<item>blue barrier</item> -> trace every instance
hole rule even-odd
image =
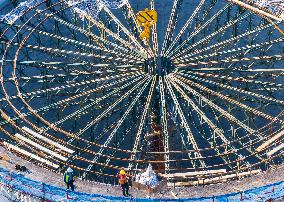
[[[255,188],[241,192],[237,192],[218,196],[215,196],[196,198],[164,199],[140,198],[130,198],[110,196],[104,195],[70,191],[63,188],[50,185],[33,180],[27,178],[21,174],[14,173],[0,167],[0,182],[2,186],[6,186],[12,189],[28,195],[52,201],[60,201],[68,199],[68,201],[79,201],[83,202],[92,201],[100,201],[104,202],[111,201],[122,201],[145,202],[164,201],[173,202],[177,201],[182,202],[190,201],[215,202],[226,202],[243,201],[248,202],[265,201],[282,198],[284,195],[284,181],[282,181],[264,186]]]

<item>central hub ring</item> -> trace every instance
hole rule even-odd
[[[174,70],[174,66],[172,62],[169,58],[161,56],[159,56],[155,58],[150,58],[145,61],[144,67],[145,71],[149,73],[154,75],[163,76],[168,74]]]

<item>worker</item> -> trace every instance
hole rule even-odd
[[[68,190],[70,187],[73,192],[74,190],[74,184],[73,184],[74,182],[73,169],[69,167],[65,173],[64,174],[64,181],[66,184]]]
[[[117,176],[120,179],[118,180],[120,185],[121,185],[123,196],[128,197],[126,196],[130,196],[129,191],[128,177],[129,178],[131,178],[131,175],[129,175],[123,170],[121,170]]]

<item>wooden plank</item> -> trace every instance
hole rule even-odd
[[[239,177],[249,176],[250,175],[258,174],[262,171],[259,169],[255,170],[238,173],[237,175],[237,173],[226,175],[224,175],[212,178],[200,179],[193,181],[183,182],[167,183],[168,186],[190,186],[204,184],[208,184],[216,182],[228,181],[227,180]]]
[[[170,192],[172,196],[176,199],[178,199],[176,192],[175,194],[171,189],[171,192]]]
[[[250,171],[242,172],[235,174],[237,173],[226,175],[224,175],[220,177],[217,177],[205,179],[205,182],[209,181],[208,182],[212,180],[213,181],[219,180],[222,179],[222,180],[227,179],[225,180],[238,177],[243,177],[249,175],[257,174],[261,172],[261,171],[259,168],[258,170],[254,170]]]
[[[64,157],[53,151],[44,147],[33,141],[17,133],[16,132],[15,137],[16,137],[25,142],[35,147],[36,147],[42,151],[43,151],[55,157],[64,161],[66,161],[69,159],[65,157]]]
[[[60,144],[43,136],[32,130],[24,126],[23,128],[22,126],[22,129],[35,137],[36,137],[46,142],[51,144],[56,147],[71,154],[73,154],[75,151],[68,148],[64,146],[63,146]]]
[[[10,122],[11,119],[10,118],[4,111],[0,110],[0,113],[3,118],[4,119],[9,122]]]
[[[273,149],[271,151],[267,152],[267,156],[271,156],[275,153],[284,148],[284,143],[283,143],[279,145]]]
[[[226,173],[227,172],[226,169],[220,169],[218,170],[210,170],[202,171],[194,172],[178,173],[168,174],[164,174],[161,176],[168,178],[181,177],[185,177],[196,176],[201,175],[216,174]]]
[[[282,131],[278,133],[270,139],[265,142],[256,149],[257,152],[259,152],[266,148],[268,146],[273,143],[278,139],[284,135],[284,130],[282,130]]]
[[[22,149],[9,143],[5,142],[2,143],[7,147],[7,148],[15,151],[29,157],[38,161],[45,164],[50,166],[56,169],[60,166],[52,162],[38,156]]]

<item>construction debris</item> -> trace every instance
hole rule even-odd
[[[139,190],[145,190],[149,193],[155,193],[163,189],[167,184],[168,183],[164,180],[159,179],[159,176],[154,172],[151,164],[149,164],[147,170],[143,173],[141,173],[135,176],[135,181],[132,183],[133,187],[137,188]]]
[[[136,175],[135,180],[137,182],[141,184],[151,186],[149,187],[154,188],[158,183],[158,179],[156,174],[153,170],[151,165],[150,163],[146,171],[143,173]]]

